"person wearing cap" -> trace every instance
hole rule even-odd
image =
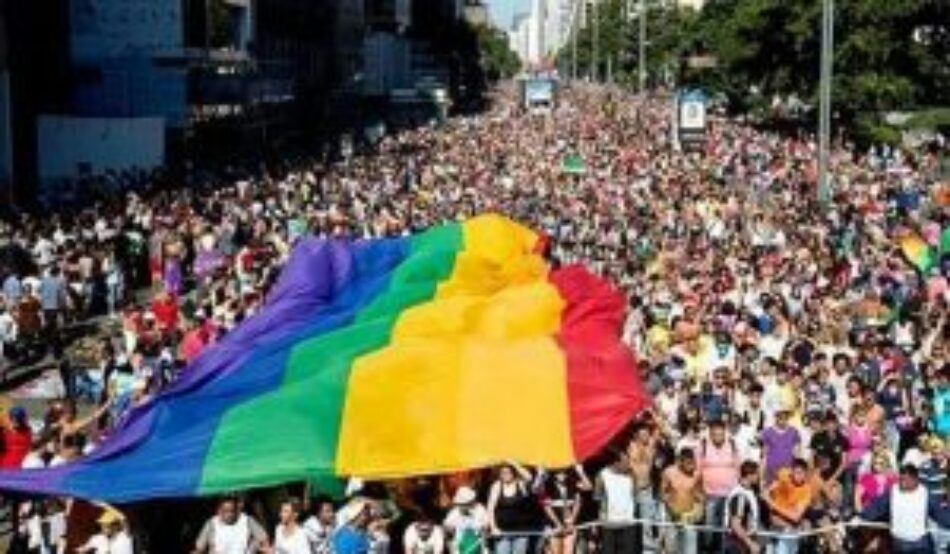
[[[133,554],[134,550],[132,540],[126,529],[124,515],[112,508],[107,507],[98,520],[102,533],[92,536],[87,543],[76,550],[80,553],[99,554]]]
[[[461,486],[456,491],[453,497],[453,506],[447,515],[443,523],[446,533],[452,538],[449,547],[450,554],[470,554],[487,551],[484,540],[487,536],[490,526],[488,511],[478,502],[475,491],[467,486]],[[475,546],[481,543],[481,547]]]
[[[861,512],[860,518],[869,521],[888,522],[892,543],[892,551],[898,554],[931,554],[935,552],[934,544],[928,528],[928,521],[932,520],[944,528],[950,527],[950,507],[937,496],[932,494],[920,483],[918,468],[912,464],[905,464],[901,469],[897,486],[892,487],[888,494],[884,494]]]
[[[208,520],[199,534],[193,554],[254,554],[267,551],[269,544],[267,533],[261,525],[252,517],[241,512],[238,500],[234,498],[225,498],[219,502],[216,515]]]
[[[357,497],[351,500],[340,511],[338,518],[340,526],[333,535],[333,554],[369,554],[372,547],[369,532],[369,526],[372,519],[371,507],[369,501],[363,498]]]

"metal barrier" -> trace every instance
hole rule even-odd
[[[802,539],[810,537],[825,535],[836,532],[843,535],[850,529],[865,529],[890,530],[890,525],[883,523],[867,521],[856,518],[848,521],[816,528],[792,531],[774,531],[760,530],[750,534],[755,537],[778,540],[785,539]],[[672,528],[692,529],[697,532],[725,534],[730,531],[726,527],[701,524],[690,524],[658,520],[648,520],[639,518],[619,523],[600,521],[594,521],[578,525],[572,528],[576,531],[604,528],[617,529],[632,527]],[[480,538],[479,542],[473,544],[461,554],[477,554],[487,541],[510,537],[550,538],[558,534],[553,530],[510,533],[504,532]],[[950,537],[950,530],[935,526],[928,526],[927,533],[934,537],[941,536]]]

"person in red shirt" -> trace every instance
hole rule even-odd
[[[208,333],[203,321],[198,321],[186,332],[180,346],[180,357],[184,360],[186,364],[191,364],[202,353],[209,342],[209,338]]]
[[[164,333],[169,333],[174,331],[178,328],[179,318],[179,308],[176,300],[168,291],[162,291],[155,299],[152,304],[151,309],[158,324],[159,329]]]
[[[9,425],[3,428],[3,441],[4,449],[0,464],[3,469],[20,469],[24,459],[32,448],[33,434],[28,422],[27,412],[21,407],[17,406],[9,410]]]

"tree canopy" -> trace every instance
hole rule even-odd
[[[709,0],[699,13],[667,3],[647,0],[647,65],[650,84],[663,84],[670,78],[679,84],[701,85],[737,97],[748,96],[753,89],[765,97],[794,94],[807,101],[815,100],[818,90],[822,7],[822,0]],[[945,0],[836,0],[835,20],[834,97],[837,113],[846,118],[865,113],[950,104],[950,3]],[[599,5],[599,75],[604,78],[606,61],[611,58],[616,76],[635,74],[637,66],[638,13],[625,11],[631,3],[620,0],[605,0]],[[593,22],[577,31],[578,68],[581,75],[589,75],[593,30]],[[696,70],[687,67],[686,58],[696,55],[713,56],[719,64],[713,69]],[[571,67],[571,42],[561,52],[561,67]]]

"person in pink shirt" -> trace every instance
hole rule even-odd
[[[698,451],[699,463],[705,495],[705,522],[723,521],[726,498],[738,484],[741,459],[734,440],[727,438],[725,426],[721,420],[716,420],[710,423],[709,438],[701,441]],[[700,538],[702,551],[719,551],[721,538],[720,533],[705,533]]]
[[[854,503],[856,511],[861,511],[888,492],[898,479],[898,475],[894,471],[887,456],[874,455],[871,465],[871,471],[865,473],[859,477],[855,491]]]
[[[873,447],[873,435],[871,427],[867,421],[867,413],[865,408],[861,407],[856,407],[852,415],[851,423],[847,428],[845,433],[849,444],[849,448],[847,454],[848,467],[855,469],[862,459]]]
[[[201,355],[208,343],[208,336],[205,326],[200,322],[195,322],[184,335],[180,348],[180,357],[189,365]]]

